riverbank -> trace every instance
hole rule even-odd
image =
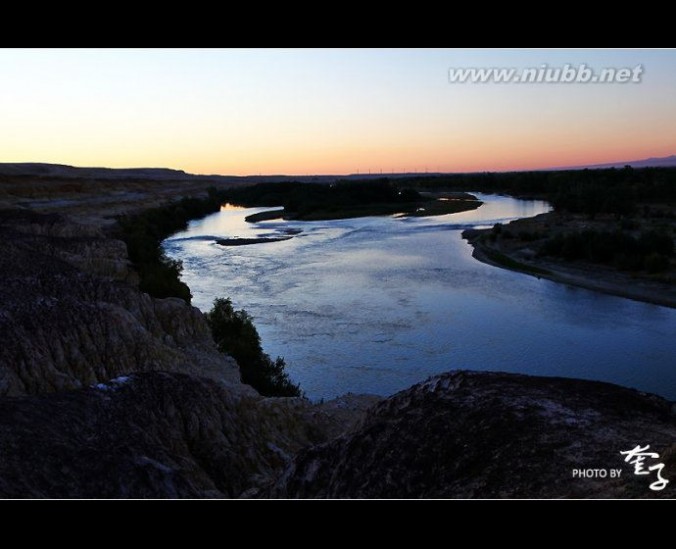
[[[514,221],[500,228],[502,232],[512,236],[508,238],[497,236],[494,229],[466,230],[462,235],[473,247],[473,257],[484,263],[556,282],[616,296],[676,309],[676,286],[670,280],[670,274],[651,276],[644,273],[627,273],[601,265],[582,262],[566,262],[540,256],[537,251],[547,235],[575,230],[592,223],[576,217],[565,216],[551,212],[533,218]],[[597,224],[605,223],[601,219]],[[520,234],[526,238],[519,238]]]

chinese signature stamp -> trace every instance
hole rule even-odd
[[[660,459],[660,455],[656,452],[648,452],[650,445],[643,447],[636,445],[636,447],[630,450],[620,452],[620,454],[626,456],[624,461],[634,466],[634,475],[649,475],[654,472],[656,476],[656,480],[649,485],[650,489],[654,491],[659,491],[664,489],[668,485],[669,480],[663,477],[662,473],[665,466],[663,462],[652,463],[652,461]],[[653,460],[645,464],[646,459]]]

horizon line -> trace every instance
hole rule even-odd
[[[140,171],[169,171],[193,177],[228,177],[241,178],[264,177],[304,177],[366,177],[404,176],[465,175],[484,173],[508,173],[558,171],[609,168],[628,166],[635,163],[643,163],[653,161],[670,161],[671,165],[640,166],[638,167],[676,167],[676,154],[659,157],[649,157],[630,161],[622,160],[591,164],[560,166],[554,166],[539,168],[505,169],[485,169],[461,171],[422,171],[418,170],[410,171],[376,171],[372,170],[347,173],[261,173],[237,174],[215,173],[192,173],[180,168],[161,166],[114,167],[106,166],[83,166],[68,164],[44,162],[0,162],[0,166],[40,166],[82,170]]]

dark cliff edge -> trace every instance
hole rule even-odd
[[[649,485],[657,480],[655,472],[638,475],[620,452],[631,450],[638,444],[660,454],[660,459],[646,461],[646,468],[664,462],[663,477],[673,479],[676,468],[676,407],[665,399],[606,383],[560,378],[550,378],[501,373],[458,371],[437,376],[388,398],[375,406],[356,430],[328,443],[304,450],[280,479],[261,494],[274,497],[377,498],[623,498],[674,497],[673,481],[661,490],[651,490]],[[619,478],[589,478],[602,475],[588,470],[621,470]],[[583,469],[587,478],[580,478]]]
[[[216,350],[203,314],[180,299],[156,299],[138,290],[138,275],[131,269],[124,243],[109,237],[92,223],[83,225],[61,215],[11,209],[0,211],[0,491],[0,498],[369,497],[674,497],[673,482],[660,492],[648,489],[651,477],[635,475],[618,453],[642,444],[661,454],[665,478],[675,478],[676,430],[673,402],[604,383],[489,373],[456,372],[433,378],[387,399],[351,395],[320,405],[298,398],[264,398],[240,381],[236,363]],[[622,468],[620,479],[573,479],[572,468]]]

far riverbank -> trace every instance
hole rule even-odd
[[[493,229],[471,229],[463,232],[463,236],[473,247],[473,257],[483,263],[566,284],[647,303],[676,308],[676,287],[668,282],[667,276],[653,276],[642,273],[631,273],[619,271],[610,267],[578,261],[573,262],[538,256],[535,243],[516,238],[504,239],[492,239]],[[514,221],[504,226],[504,230],[511,234],[547,234],[552,232],[552,227],[564,227],[568,230],[574,230],[579,219],[561,216],[553,211],[531,218]]]

